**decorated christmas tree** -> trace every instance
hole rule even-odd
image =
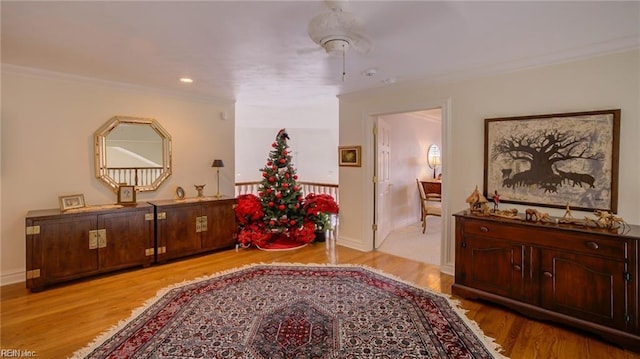
[[[305,214],[303,206],[303,195],[297,181],[296,171],[291,161],[292,160],[287,142],[289,138],[284,128],[278,132],[265,166],[260,170],[263,178],[259,187],[259,196],[263,207],[266,229],[281,233],[298,228],[303,225]]]
[[[300,185],[296,182],[298,178],[292,160],[287,142],[289,138],[286,132],[283,128],[277,134],[265,166],[260,170],[262,177],[258,190],[258,196],[251,194],[245,194],[238,196],[238,202],[235,211],[239,226],[238,243],[244,247],[248,247],[253,244],[260,248],[267,249],[288,247],[293,249],[297,246],[306,244],[314,240],[316,231],[324,232],[330,228],[329,213],[338,213],[338,206],[333,197],[327,194],[318,194],[310,193],[304,198]]]

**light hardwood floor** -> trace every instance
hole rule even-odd
[[[449,294],[453,277],[439,273],[438,267],[402,258],[377,251],[363,252],[339,246],[333,251],[329,249],[328,243],[316,243],[295,251],[267,252],[252,249],[236,251],[229,250],[142,269],[132,270],[59,286],[37,293],[29,293],[21,283],[1,287],[1,313],[0,349],[14,349],[34,351],[39,358],[64,358],[83,347],[98,335],[129,316],[132,311],[154,296],[158,290],[172,284],[253,263],[343,263],[367,265],[427,288]],[[461,300],[461,306],[467,310],[468,317],[476,321],[486,334],[494,338],[503,348],[503,354],[515,359],[520,358],[640,358],[637,354],[622,350],[579,332],[531,320],[498,307],[477,302]]]

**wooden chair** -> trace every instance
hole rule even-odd
[[[420,198],[421,208],[422,233],[425,233],[426,229],[426,217],[430,215],[437,216],[441,217],[441,206],[435,206],[429,205],[429,200],[425,194],[424,189],[420,181],[416,179],[419,194]],[[437,200],[440,201],[440,199]]]

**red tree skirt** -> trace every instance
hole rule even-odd
[[[270,251],[277,251],[292,250],[296,249],[301,248],[308,244],[293,240],[285,236],[279,236],[274,240],[261,246],[257,245],[255,246],[261,250]]]

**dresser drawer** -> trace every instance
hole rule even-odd
[[[532,246],[541,246],[567,250],[585,254],[603,256],[624,259],[628,258],[628,241],[621,238],[609,238],[605,235],[601,235],[596,232],[579,232],[559,231],[555,224],[548,224],[549,228],[538,225],[534,226],[528,225],[524,222],[520,224],[511,224],[469,219],[465,219],[462,227],[464,235],[472,235],[503,239],[519,242],[524,242]]]

